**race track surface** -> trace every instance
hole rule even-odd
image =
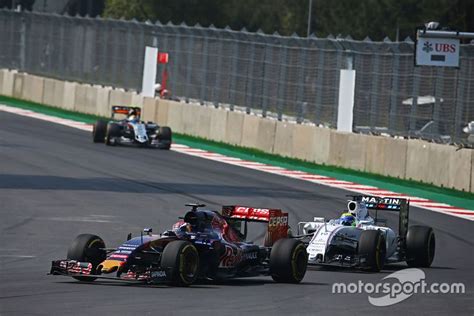
[[[251,206],[281,208],[290,212],[290,224],[295,228],[298,221],[309,220],[314,216],[337,217],[345,207],[347,192],[306,182],[184,155],[176,152],[108,146],[92,143],[89,133],[59,125],[0,112],[0,315],[120,315],[283,314],[353,314],[357,313],[405,315],[415,314],[474,315],[474,222],[411,207],[411,224],[422,224],[434,227],[437,240],[437,254],[432,268],[424,270],[427,282],[463,282],[466,288],[466,294],[416,294],[404,301],[388,307],[374,307],[368,301],[367,294],[331,294],[332,285],[336,282],[379,282],[386,276],[407,265],[391,266],[379,273],[363,273],[355,271],[311,269],[300,285],[276,284],[268,277],[233,280],[218,284],[198,284],[188,288],[176,288],[165,286],[144,286],[105,281],[86,284],[64,277],[46,275],[52,259],[64,259],[70,242],[80,233],[93,233],[101,236],[110,248],[124,241],[129,231],[136,235],[145,227],[152,227],[156,233],[168,229],[185,210],[184,204],[188,202],[203,202],[216,211],[224,204],[239,204]],[[390,223],[396,221],[397,214],[386,214]]]

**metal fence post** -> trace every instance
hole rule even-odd
[[[375,52],[373,49],[373,58],[372,78],[371,82],[370,101],[370,114],[369,112],[370,117],[369,122],[372,129],[376,126],[378,121],[377,118],[377,108],[378,102],[377,98],[379,91],[379,84],[380,60],[380,56],[379,52]]]
[[[179,26],[184,29],[186,33],[188,38],[186,48],[187,46],[187,51],[186,68],[185,66],[186,72],[186,79],[185,96],[188,100],[191,96],[191,80],[192,76],[194,73],[194,69],[192,59],[194,43],[195,39],[193,34],[189,34],[190,32],[189,27],[183,23],[183,24]]]
[[[399,51],[399,43],[391,45],[392,50],[393,62],[392,66],[391,87],[390,107],[389,124],[389,130],[392,132],[396,131],[397,121],[398,102],[399,84],[400,59]]]
[[[321,114],[323,106],[322,101],[323,91],[324,69],[325,51],[321,48],[318,52],[318,59],[316,80],[315,85],[316,83],[316,90],[315,109],[314,114],[315,112],[314,123],[321,123]],[[310,38],[316,44],[321,42],[320,40],[313,37]]]
[[[435,102],[433,112],[433,134],[440,135],[440,109],[441,97],[443,94],[443,84],[444,78],[443,80],[444,72],[444,67],[437,67],[436,71],[435,88],[434,97],[435,95]]]
[[[171,62],[173,67],[169,67],[172,69],[170,83],[174,90],[173,94],[178,95],[179,95],[178,81],[179,71],[179,65],[181,61],[181,36],[178,32],[178,28],[172,26],[171,22],[166,26],[172,28],[176,35],[174,41],[174,47],[173,49],[174,53],[172,57],[173,58]]]
[[[280,72],[278,86],[277,112],[277,117],[280,122],[282,119],[284,106],[286,101],[286,91],[287,89],[286,82],[288,62],[287,58],[288,54],[288,48],[287,44],[283,42],[282,38],[280,36],[280,56],[279,61]]]
[[[464,105],[464,96],[465,82],[460,75],[460,74],[462,70],[458,69],[456,71],[456,81],[457,85],[456,94],[456,105],[455,112],[454,131],[454,135],[456,140],[460,139],[461,138],[462,128],[463,128],[462,123],[462,116]],[[471,72],[467,72],[466,70],[466,73],[473,73]]]
[[[239,43],[239,42],[236,37],[234,32],[231,32],[232,37],[234,42],[234,46],[231,72],[230,77],[231,75],[230,92],[229,96],[230,110],[232,111],[234,110],[234,106],[236,103],[236,96],[235,98],[236,92],[237,70],[238,65]]]
[[[219,107],[220,93],[221,82],[222,72],[222,63],[224,51],[224,39],[219,36],[223,33],[221,32],[217,32],[217,33],[219,40],[219,48],[217,54],[218,54],[217,59],[217,67],[216,71],[215,82],[212,89],[212,100],[213,102],[215,107],[217,108]]]
[[[268,106],[269,98],[269,92],[270,78],[266,76],[268,66],[266,65],[272,60],[271,47],[269,44],[272,37],[265,36],[263,39],[265,43],[266,44],[264,49],[263,68],[262,73],[263,71],[262,82],[262,106],[261,104],[262,110],[262,117],[266,117],[267,115]]]
[[[338,87],[335,89],[334,96],[334,101],[332,114],[332,119],[331,126],[335,127],[337,124],[338,109],[339,95],[339,84],[340,72],[342,65],[342,59],[343,49],[344,48],[340,47],[337,52],[336,57],[336,75],[334,81],[334,87]]]
[[[25,70],[26,58],[26,18],[24,14],[21,14],[21,18],[20,37],[20,70]]]
[[[416,116],[419,91],[420,79],[420,68],[418,67],[414,67],[413,79],[412,100],[412,104],[410,114],[410,118],[409,129],[408,133],[409,135],[415,131],[416,127]]]
[[[253,76],[255,60],[255,41],[252,41],[252,43],[250,47],[250,64],[248,68],[246,80],[246,96],[245,100],[246,113],[249,114],[251,113],[251,109],[254,105],[253,100],[254,102],[254,88],[253,79],[252,81]]]
[[[206,89],[209,88],[207,82],[207,74],[209,70],[208,67],[208,47],[209,45],[208,40],[208,36],[206,36],[206,32],[201,27],[200,30],[202,33],[204,40],[202,53],[201,64],[201,79],[200,100],[202,105],[203,105],[205,101],[210,99],[206,94]]]
[[[127,43],[130,43],[126,45],[125,54],[125,61],[124,65],[126,70],[122,72],[122,81],[124,86],[128,88],[132,88],[133,86],[132,70],[131,61],[133,53],[132,52],[132,45],[130,45],[131,42],[132,44],[132,27],[135,28],[135,25],[132,26],[130,25],[131,26],[126,28],[126,36],[125,36]],[[137,22],[133,22],[134,24]]]
[[[308,51],[307,47],[308,43],[308,39],[306,38],[303,39],[295,38],[296,41],[300,50],[301,58],[298,58],[298,79],[296,95],[294,100],[298,107],[297,123],[301,123],[304,119],[306,111],[307,104],[304,100],[305,81],[307,65],[308,65]]]

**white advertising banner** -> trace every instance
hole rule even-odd
[[[340,70],[339,100],[338,106],[337,129],[338,131],[347,132],[352,132],[353,128],[353,114],[354,98],[355,90],[356,70],[344,70]]]
[[[155,93],[156,76],[157,68],[157,63],[158,49],[155,47],[151,47],[147,46],[145,52],[144,67],[143,71],[142,90],[141,95],[148,97],[154,97]]]

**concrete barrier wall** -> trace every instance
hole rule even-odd
[[[7,96],[13,96],[14,80],[14,75],[17,71],[10,71],[6,69],[2,69],[2,80],[0,90],[0,94]]]
[[[449,146],[450,150],[448,180],[448,187],[460,190],[466,191],[470,191],[471,187],[472,169],[472,155],[474,152],[474,150],[470,149],[465,149],[457,150]]]
[[[275,138],[274,139],[273,153],[286,157],[293,157],[293,138],[295,134],[295,129],[297,125],[285,122],[276,122]]]
[[[95,85],[94,88],[96,88],[97,92],[95,103],[96,105],[96,109],[95,114],[101,116],[108,117],[111,115],[110,100],[110,94],[112,90],[112,88],[111,87],[107,87],[99,86]]]
[[[406,173],[405,178],[418,181],[428,181],[429,173],[430,172],[428,163],[430,156],[429,143],[419,140],[408,140],[407,143],[406,168]]]
[[[163,126],[169,126],[168,120],[169,104],[168,102],[161,102],[165,100],[162,100],[156,99],[157,108],[155,114],[155,118],[154,120],[158,125]]]
[[[12,97],[23,99],[23,87],[25,74],[21,73],[14,73],[13,78],[14,82],[13,83]]]
[[[34,102],[38,103],[42,103],[43,99],[44,78],[32,75],[26,75],[24,78],[23,87],[23,91],[22,93],[23,99]]]
[[[228,119],[227,121],[229,111],[224,109],[220,109],[210,108],[209,113],[211,118],[210,122],[209,135],[209,139],[216,140],[214,141],[224,142],[225,140],[226,131],[228,127]]]
[[[471,150],[471,175],[470,188],[470,192],[474,193],[474,150]]]
[[[110,117],[110,105],[135,105],[143,108],[143,119],[171,127],[173,131],[240,146],[253,148],[287,157],[292,157],[320,164],[331,165],[378,174],[430,183],[439,186],[474,192],[474,151],[470,149],[457,150],[455,146],[440,145],[418,140],[395,139],[387,137],[342,133],[330,129],[279,121],[224,109],[151,98],[144,98],[139,94],[109,87],[81,84],[39,77],[2,69],[0,73],[0,94],[28,100],[69,110]]]
[[[247,115],[243,114],[245,113],[230,111],[227,115],[227,126],[224,138],[224,142],[233,145],[242,145],[242,139],[244,127],[244,119]]]
[[[55,84],[56,84],[54,79],[45,78],[44,80],[43,89],[43,95],[42,99],[40,103],[48,105],[54,105],[55,89]]]
[[[157,99],[148,97],[145,97],[143,101],[142,115],[142,119],[145,121],[154,121],[156,116],[157,108]]]

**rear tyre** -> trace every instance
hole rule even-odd
[[[270,273],[274,281],[281,283],[299,283],[304,277],[307,267],[308,255],[305,246],[300,240],[283,238],[275,242],[271,250],[270,257]]]
[[[359,240],[358,249],[358,255],[366,259],[366,262],[362,266],[370,271],[377,272],[383,269],[385,261],[386,253],[386,246],[385,239],[381,231],[377,230],[366,230],[362,232]]]
[[[172,133],[171,128],[166,126],[161,126],[163,127],[159,127],[158,132],[158,139],[159,143],[158,147],[162,149],[166,149],[169,150],[171,146],[172,140]]]
[[[423,226],[411,226],[408,230],[406,243],[407,247],[407,262],[408,266],[413,267],[430,267],[434,259],[436,245],[434,232],[431,227]]]
[[[120,136],[120,128],[117,124],[113,123],[111,123],[107,125],[106,135],[105,139],[106,145],[113,146],[115,145],[115,138]]]
[[[76,238],[70,246],[67,253],[67,259],[80,261],[81,262],[90,262],[92,265],[92,273],[94,273],[98,265],[106,259],[105,243],[100,237],[95,235],[89,234],[80,234]],[[83,277],[78,276],[74,276],[74,278],[80,281],[90,282],[95,280],[95,278]]]
[[[175,240],[177,241],[172,241],[166,245],[163,251],[161,261],[161,268],[166,272],[168,279],[172,285],[179,286],[188,286],[194,283],[197,278],[199,270],[199,254],[195,246],[189,242],[181,240]]]
[[[103,143],[105,139],[107,128],[107,122],[106,122],[102,120],[98,120],[93,126],[93,133],[92,131],[93,141],[95,143]]]

